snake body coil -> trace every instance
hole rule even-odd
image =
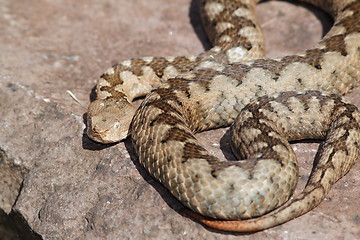
[[[150,57],[125,61],[109,69],[100,79],[97,86],[98,99],[89,105],[88,118],[88,134],[92,139],[105,143],[118,141],[131,134],[134,147],[143,166],[178,199],[192,211],[187,212],[206,225],[217,229],[231,231],[255,231],[268,228],[288,221],[309,211],[319,204],[336,181],[347,173],[360,155],[360,113],[354,105],[348,103],[336,94],[345,94],[360,80],[360,0],[347,0],[307,1],[325,10],[335,18],[334,25],[327,35],[314,47],[302,53],[277,59],[263,59],[263,45],[262,34],[253,12],[257,1],[203,0],[199,4],[205,28],[214,47],[198,56],[178,57]],[[297,183],[298,169],[295,155],[288,141],[301,139],[320,139],[324,141],[318,153],[316,163],[304,191],[290,200]],[[228,126],[234,122],[231,128],[232,148],[239,161],[227,161],[218,159],[207,152],[195,138],[195,132]],[[135,98],[146,95],[145,99],[137,110],[130,102]]]

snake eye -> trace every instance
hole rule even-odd
[[[119,122],[117,122],[114,124],[114,128],[118,129],[119,127],[120,129],[120,125],[121,126]]]

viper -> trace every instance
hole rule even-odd
[[[97,98],[88,108],[88,134],[93,140],[104,143],[117,142],[131,135],[133,145],[141,164],[185,206],[188,214],[207,226],[220,230],[244,232],[261,230],[275,226],[304,214],[317,206],[324,198],[334,183],[348,172],[360,155],[360,115],[358,109],[338,95],[346,93],[360,81],[360,0],[310,0],[306,1],[328,12],[334,19],[334,25],[317,45],[301,53],[274,59],[263,58],[264,46],[261,29],[253,13],[257,0],[198,0],[204,27],[213,45],[211,49],[196,56],[148,57],[123,61],[107,70],[100,78],[97,85]],[[307,185],[299,195],[292,197],[298,178],[298,163],[289,141],[302,139],[323,139]],[[195,133],[215,128],[231,126],[231,146],[239,161],[227,161],[211,155],[196,139]],[[131,102],[136,98],[146,96],[138,109]]]

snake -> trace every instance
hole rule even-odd
[[[254,232],[274,227],[307,213],[321,203],[335,182],[345,175],[356,162],[360,154],[360,114],[358,108],[341,97],[356,86],[360,78],[360,0],[303,0],[327,12],[335,20],[332,28],[315,46],[297,54],[272,59],[264,57],[264,43],[262,31],[254,13],[257,0],[198,0],[199,12],[206,32],[213,47],[197,55],[189,56],[147,57],[125,60],[109,68],[98,80],[96,87],[97,98],[89,106],[87,114],[87,134],[92,140],[106,144],[120,141],[130,136],[139,161],[152,176],[169,190],[171,194],[183,204],[189,217],[211,228],[223,231],[244,232]],[[293,196],[298,179],[299,169],[295,154],[289,142],[303,139],[322,140],[308,181],[301,193]],[[220,159],[210,154],[195,137],[198,132],[230,126],[231,147],[237,160]],[[145,97],[137,108],[133,100]]]

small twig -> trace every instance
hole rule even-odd
[[[69,90],[67,90],[67,92],[71,97],[72,99],[76,101],[79,105],[83,106],[76,96]]]

